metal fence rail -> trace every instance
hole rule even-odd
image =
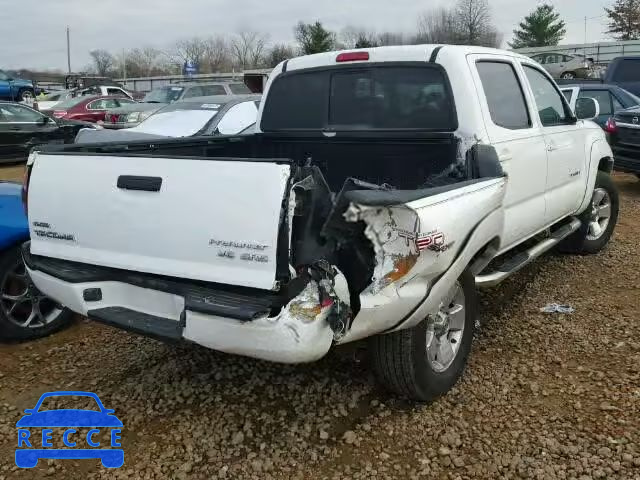
[[[515,49],[515,52],[529,56],[541,53],[563,53],[568,55],[575,54],[584,55],[593,59],[596,64],[601,64],[606,65],[619,56],[627,56],[640,55],[640,41],[622,41],[618,42],[604,42],[585,44],[561,45],[550,47],[542,47]]]

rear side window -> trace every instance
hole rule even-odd
[[[243,83],[233,83],[228,85],[232,94],[250,94],[252,93],[250,89]]]
[[[625,59],[620,61],[614,70],[613,76],[613,80],[621,82],[632,81],[640,81],[640,59]]]
[[[202,96],[226,95],[226,92],[223,85],[206,85],[202,87]]]
[[[529,128],[531,124],[523,91],[513,66],[509,63],[501,62],[484,62],[478,62],[477,66],[493,123],[499,126],[510,129],[518,129]]]
[[[367,66],[358,67],[342,67],[306,72],[294,72],[278,77],[272,85],[266,100],[261,127],[263,131],[306,129],[321,130],[348,130],[352,131],[381,129],[402,130],[411,129],[449,131],[457,129],[455,110],[447,79],[442,69],[430,66]]]

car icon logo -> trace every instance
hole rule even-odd
[[[34,468],[40,459],[100,459],[105,468],[120,468],[124,463],[124,453],[120,443],[122,423],[114,414],[114,410],[105,408],[96,393],[77,391],[57,391],[43,394],[33,409],[25,409],[25,415],[17,422],[18,432],[18,447],[15,451],[15,464],[21,468]],[[99,410],[83,409],[57,409],[53,410],[41,409],[43,401],[51,397],[66,397],[88,397],[94,399]],[[102,430],[109,430],[110,448],[106,448],[96,437]],[[86,429],[91,428],[85,435],[81,435],[77,429]],[[54,430],[64,429],[63,435],[54,435]],[[41,429],[41,435],[37,435],[34,429]]]

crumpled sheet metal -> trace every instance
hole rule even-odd
[[[415,211],[405,206],[381,207],[374,207],[351,204],[344,215],[348,222],[364,221],[366,225],[364,234],[372,244],[374,249],[376,263],[371,284],[363,293],[376,294],[388,286],[405,276],[415,264],[419,256],[419,252],[416,241],[419,228],[419,217]]]

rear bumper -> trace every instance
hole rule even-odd
[[[210,289],[205,292],[201,286],[195,285],[179,290],[168,282],[146,278],[147,282],[156,282],[155,288],[149,288],[152,283],[141,286],[133,284],[147,275],[129,272],[131,278],[97,278],[97,272],[108,273],[107,269],[87,265],[85,271],[79,268],[62,269],[66,263],[70,268],[75,264],[30,255],[26,243],[23,253],[29,274],[39,289],[71,310],[94,320],[151,337],[172,340],[187,340],[215,350],[282,363],[303,363],[318,360],[327,353],[333,343],[333,333],[327,321],[328,309],[311,320],[298,318],[285,306],[275,315],[268,315],[264,309],[268,299],[254,299],[252,306],[242,305],[242,297],[231,295],[225,291]],[[211,294],[199,303],[196,297],[203,294]]]

